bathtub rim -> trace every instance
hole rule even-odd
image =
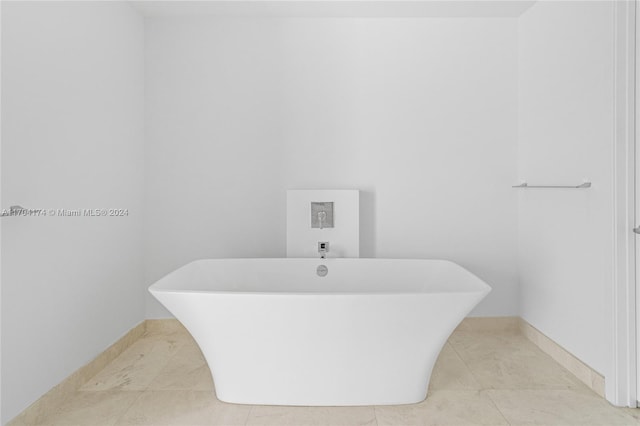
[[[322,296],[381,296],[428,295],[457,294],[482,294],[482,299],[492,291],[492,287],[482,279],[475,274],[454,261],[448,259],[418,258],[330,258],[326,259],[294,257],[289,258],[277,257],[272,258],[256,257],[249,257],[245,258],[204,258],[191,261],[165,275],[148,286],[147,290],[155,297],[155,293],[190,294],[232,295],[257,296],[268,296],[272,297],[281,296],[311,296],[315,297]],[[343,292],[327,291],[248,291],[208,290],[175,289],[155,287],[174,273],[199,263],[214,261],[249,261],[252,260],[277,261],[295,260],[323,262],[346,261],[370,261],[374,260],[387,261],[431,261],[450,264],[468,274],[475,280],[474,286],[478,286],[478,288],[462,290],[436,291],[367,291],[347,291]]]

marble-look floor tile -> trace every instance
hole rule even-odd
[[[57,426],[78,426],[82,425],[103,426],[114,425],[116,422],[124,413],[140,396],[143,392],[127,392],[99,391],[97,392],[78,392],[65,403],[42,420],[38,425]]]
[[[94,391],[117,390],[129,391],[136,390],[145,390],[170,360],[186,342],[185,337],[181,335],[169,335],[165,336],[147,336],[135,343],[80,388],[81,391]]]
[[[353,426],[376,425],[375,411],[373,407],[303,407],[281,406],[254,406],[250,414],[246,426]]]
[[[90,380],[68,399],[42,404],[36,414],[19,416],[11,425],[67,425],[82,426],[119,425],[208,425],[212,426],[257,425],[320,425],[324,426],[357,425],[505,425],[576,425],[591,426],[640,425],[640,410],[613,407],[594,393],[524,337],[512,331],[486,332],[472,329],[455,331],[440,354],[431,378],[428,398],[419,404],[369,407],[302,407],[256,406],[226,404],[216,399],[209,370],[197,345],[185,330],[175,327],[156,328],[155,332],[146,334]]]
[[[638,425],[637,420],[628,414],[622,409],[614,407],[593,392],[579,392],[572,390],[491,390],[486,392],[507,419],[513,425],[547,425],[562,426],[569,425],[592,426]]]
[[[149,385],[148,390],[189,390],[214,392],[214,388],[210,371],[208,366],[198,347],[194,345],[185,344],[169,361]]]
[[[569,372],[520,334],[507,332],[500,333],[454,332],[448,341],[467,366],[474,377],[483,389],[576,389],[587,390],[586,386]]]
[[[430,381],[429,390],[477,390],[481,389],[479,384],[469,369],[460,357],[451,346],[447,343],[443,348],[434,367]]]
[[[455,391],[444,390],[430,392],[425,401],[417,404],[394,406],[376,406],[375,409],[378,426],[410,426],[455,425],[508,425],[507,421],[496,407],[492,400],[481,391]]]
[[[223,403],[217,400],[212,392],[192,391],[145,391],[124,414],[115,425],[184,426],[228,426],[245,425],[247,418],[252,407],[248,405],[237,405]]]

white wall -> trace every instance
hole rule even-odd
[[[458,262],[487,281],[494,290],[476,310],[475,315],[517,315],[516,234],[516,194],[509,186],[516,180],[517,94],[517,19],[324,18],[147,18],[146,22],[146,176],[145,259],[147,285],[192,259],[222,257],[284,257],[286,189],[361,189],[361,256],[447,258]],[[153,319],[167,314],[150,296],[146,314]]]
[[[144,318],[144,294],[142,290],[141,225],[143,146],[143,20],[127,4],[114,2],[20,3],[2,2],[2,207],[17,204],[32,208],[129,208],[130,216],[125,218],[55,217],[3,218],[2,241],[2,424],[10,419],[68,375],[89,361]]]
[[[294,188],[361,189],[361,256],[447,258],[458,262],[487,281],[495,289],[472,315],[520,315],[598,371],[605,373],[604,320],[604,287],[610,278],[611,152],[613,91],[612,4],[604,2],[540,2],[518,19],[358,18],[148,18],[145,23],[126,5],[118,2],[22,3],[2,2],[2,207],[17,203],[36,208],[124,207],[132,214],[126,218],[75,218],[43,217],[2,219],[2,420],[9,419],[144,318],[146,286],[192,259],[220,257],[284,257],[286,190]],[[577,183],[588,177],[594,188],[580,191],[520,191],[509,188],[519,178],[534,183]],[[168,313],[147,295],[146,317],[164,317]]]
[[[585,177],[593,182],[593,188],[586,190],[527,190],[519,192],[518,209],[519,272],[521,287],[521,313],[522,317],[597,371],[606,373],[606,345],[604,309],[605,286],[611,282],[612,198],[611,194],[613,118],[613,2],[539,2],[519,19],[519,121],[519,177],[532,183],[557,184],[579,184]]]
[[[612,4],[604,2],[540,2],[518,19],[356,18],[148,18],[145,23],[126,5],[118,2],[22,3],[2,2],[2,207],[17,203],[36,208],[124,207],[132,214],[126,218],[75,218],[43,217],[2,219],[2,422],[9,419],[144,318],[146,285],[193,259],[219,257],[284,257],[286,190],[293,188],[353,188],[361,190],[361,256],[445,258],[455,260],[487,281],[495,289],[472,315],[520,315],[601,373],[605,370],[604,332],[604,287],[610,278],[611,152],[613,91]],[[577,183],[586,177],[595,184],[587,191],[520,191],[509,188],[519,178],[534,183]],[[146,317],[161,317],[168,314],[147,295]],[[144,203],[144,242],[141,234]]]

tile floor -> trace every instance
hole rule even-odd
[[[101,425],[332,425],[491,425],[640,425],[640,410],[615,408],[594,393],[520,334],[506,331],[498,332],[456,331],[445,346],[434,370],[427,399],[419,404],[399,406],[343,407],[298,407],[234,405],[221,402],[215,398],[210,373],[198,348],[187,332],[155,333],[146,334],[88,382],[68,401],[45,415],[39,424],[96,426]]]

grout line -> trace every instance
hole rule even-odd
[[[489,389],[481,391],[487,396],[487,397],[491,402],[496,409],[503,418],[508,425],[512,425],[512,424],[507,418],[503,412],[500,409],[498,405],[494,399],[493,399],[488,391]]]
[[[138,401],[143,395],[144,391],[135,391],[135,392],[139,393],[138,397],[132,400],[132,401],[122,413],[114,422],[113,425],[117,425],[125,416],[129,411]],[[134,392],[134,391],[130,391],[130,392]]]
[[[486,390],[481,382],[470,367],[465,360],[456,349],[454,345],[450,344],[448,340],[447,339],[447,343],[456,354],[463,364],[467,369],[480,388],[479,390],[482,391]]]
[[[170,363],[172,361],[176,358],[180,350],[184,347],[185,343],[183,343],[177,347],[176,352],[166,360],[166,362],[162,364],[161,368],[159,368],[157,372],[151,380],[150,379],[143,391],[143,392],[155,390],[150,388],[152,384],[160,375],[164,370]],[[144,360],[144,358],[136,361],[134,364]],[[152,351],[155,346],[155,343],[151,348]]]
[[[247,416],[245,420],[244,425],[247,426],[249,421],[249,419],[253,411],[255,406],[253,405],[251,405],[250,409],[248,411]],[[217,400],[217,393],[215,396]]]

